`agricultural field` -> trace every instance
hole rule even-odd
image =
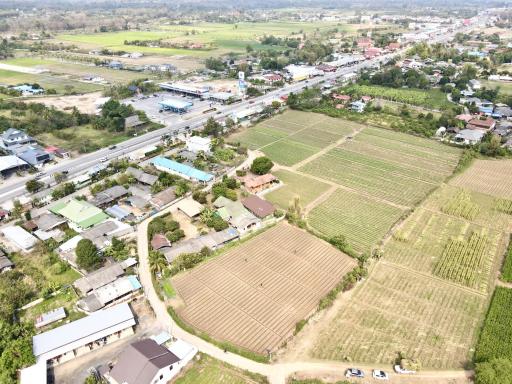
[[[195,359],[173,382],[175,384],[268,384],[266,377],[256,374],[244,371],[204,354],[200,354],[199,360]]]
[[[512,83],[508,82],[497,81],[487,80],[482,80],[481,83],[482,87],[484,87],[488,89],[498,89],[499,87],[500,93],[500,94],[507,95],[512,95]]]
[[[7,85],[16,85],[26,83],[36,83],[46,89],[55,89],[57,93],[72,92],[70,91],[79,92],[83,92],[83,93],[103,90],[104,87],[101,85],[82,82],[71,79],[65,76],[54,76],[47,73],[35,74],[25,73],[2,69],[0,69],[0,84]]]
[[[461,367],[471,359],[470,349],[476,340],[478,329],[482,322],[487,303],[487,298],[450,285],[442,280],[429,277],[404,268],[380,262],[372,273],[371,277],[358,287],[351,297],[349,303],[342,308],[331,322],[321,332],[310,352],[311,357],[330,360],[347,360],[355,362],[393,364],[399,350],[410,356],[419,359],[423,367],[439,369]]]
[[[100,76],[110,83],[126,83],[132,80],[138,79],[142,77],[151,77],[151,75],[124,70],[114,70],[107,68],[84,64],[70,62],[60,59],[41,56],[29,56],[25,57],[18,57],[13,59],[3,60],[2,63],[29,68],[44,69],[48,70],[51,74],[58,76],[69,76],[70,80],[81,80],[83,76],[90,75]],[[93,84],[89,84],[97,87],[101,89],[101,85]]]
[[[311,357],[329,359],[349,359],[353,361],[391,363],[398,350],[419,359],[424,368],[460,368],[471,359],[478,332],[483,321],[502,256],[505,252],[512,228],[508,206],[501,198],[450,185],[444,185],[437,190],[401,224],[384,246],[382,259],[377,262],[368,279],[357,287],[348,305],[341,308],[334,319],[320,328],[321,333],[308,353]],[[509,346],[492,339],[490,335],[494,333],[504,341],[510,338],[505,329],[497,318],[505,316],[504,325],[509,321],[501,308],[497,316],[492,306],[485,327],[496,327],[487,334],[483,330],[480,346],[484,359],[489,350],[510,352]],[[476,163],[454,181],[469,180],[467,174],[478,176],[476,169],[492,183],[497,168],[506,175],[512,165],[509,161]],[[508,308],[511,295],[504,299],[500,288],[496,294],[502,308]],[[481,177],[476,186],[486,187],[485,177]]]
[[[510,309],[512,305],[512,289],[501,287],[496,287],[479,339],[476,349],[475,358],[476,362],[487,361],[494,358],[503,358],[512,359],[512,345],[510,341],[512,338],[512,328],[510,325],[512,322],[512,312]]]
[[[247,45],[251,45],[254,49],[266,48],[259,43],[259,38],[270,34],[283,37],[302,31],[308,33],[325,30],[335,27],[349,32],[355,28],[350,25],[340,26],[336,23],[324,22],[315,23],[295,22],[262,22],[260,23],[241,23],[233,24],[211,23],[199,23],[192,25],[166,25],[155,27],[154,31],[129,31],[85,34],[65,34],[59,35],[55,38],[55,42],[65,42],[69,44],[74,44],[84,49],[101,48],[131,52],[142,52],[147,54],[172,56],[173,55],[187,55],[201,58],[225,54],[229,52],[241,53],[245,51]],[[149,47],[130,45],[125,45],[123,41],[144,40],[157,40],[162,39],[166,42],[174,42],[179,43],[186,42],[203,44],[212,49],[188,49]]]
[[[66,128],[61,130],[44,133],[36,136],[36,139],[46,145],[53,145],[64,148],[71,151],[85,153],[101,148],[122,142],[130,138],[130,137],[123,133],[116,133],[96,130],[90,125],[85,125],[83,126]]]
[[[305,207],[329,189],[329,185],[325,183],[285,170],[279,170],[272,173],[284,184],[275,190],[265,194],[265,199],[280,207],[282,209],[287,209],[293,201],[295,197],[298,197],[301,205]]]
[[[330,195],[327,199],[313,209],[308,215],[308,224],[315,230],[325,236],[330,237],[341,234],[345,236],[349,243],[355,251],[360,253],[367,252],[380,241],[393,225],[404,213],[404,211],[393,206],[370,199],[359,194],[341,189],[337,189],[334,193]]]
[[[291,166],[309,157],[346,136],[354,133],[364,127],[360,124],[344,120],[331,118],[323,115],[297,111],[286,111],[284,113],[250,128],[244,130],[229,137],[229,142],[239,142],[251,149],[257,149],[263,152],[275,162],[282,165]]]
[[[446,94],[436,89],[425,90],[421,89],[399,89],[375,85],[352,85],[347,88],[348,93],[354,92],[361,95],[368,95],[373,97],[377,97],[394,101],[423,107],[438,110],[443,110],[455,105],[447,100]]]
[[[477,159],[470,168],[450,181],[451,185],[483,193],[501,198],[512,199],[512,160],[483,160]]]
[[[355,260],[340,252],[330,245],[300,229],[282,222],[238,246],[191,270],[178,275],[171,280],[178,295],[185,304],[176,310],[178,314],[185,322],[220,341],[227,341],[238,346],[257,353],[264,354],[279,347],[285,340],[293,335],[296,323],[312,314],[316,309],[320,300],[350,271],[356,266]]]
[[[388,202],[406,207],[414,205],[420,201],[452,173],[457,163],[460,152],[458,148],[451,148],[430,140],[396,132],[372,128],[366,128],[351,140],[344,143],[301,167],[300,171],[323,178],[355,190],[359,192]]]

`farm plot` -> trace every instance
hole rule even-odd
[[[456,150],[449,150],[445,151],[441,144],[404,134],[377,129],[366,129],[355,137],[354,141],[346,142],[300,168],[304,172],[327,179],[355,190],[387,201],[405,206],[413,205],[422,200],[430,191],[438,186],[453,170],[456,165],[460,151]]]
[[[512,289],[501,287],[496,287],[479,340],[476,348],[475,357],[477,362],[486,361],[495,358],[512,358],[512,343],[509,342],[512,338],[512,328],[510,325],[512,322],[512,312],[510,309],[512,305]]]
[[[399,218],[403,215],[404,211],[400,209],[387,204],[378,202],[355,193],[339,189],[323,202],[312,210],[308,216],[308,222],[311,227],[325,236],[330,237],[337,235],[344,235],[355,251],[360,252],[367,252],[381,240],[387,232]]]
[[[184,321],[219,340],[226,341],[258,353],[266,353],[267,349],[274,350],[285,340],[292,335],[297,322],[305,318],[315,310],[320,299],[326,295],[344,275],[355,267],[356,263],[353,259],[304,231],[283,222],[234,249],[188,272],[178,275],[172,279],[173,285],[184,302],[184,306],[176,310]]]
[[[460,368],[472,358],[470,349],[474,342],[485,311],[487,300],[485,296],[472,293],[438,280],[381,262],[366,282],[356,289],[347,306],[343,307],[331,322],[320,334],[310,352],[311,356],[315,358],[373,363],[391,364],[397,356],[398,351],[404,352],[409,356],[419,359],[423,367],[432,368]]]
[[[474,164],[467,170],[450,181],[451,185],[472,190],[478,192],[484,193],[489,195],[508,199],[512,199],[512,160],[475,160]]]
[[[298,197],[302,206],[305,207],[323,193],[329,189],[329,185],[310,178],[306,176],[299,175],[295,173],[284,170],[279,170],[273,173],[284,185],[278,189],[265,194],[265,199],[269,201],[283,209],[287,209],[296,196]]]
[[[331,144],[364,127],[358,124],[339,119],[330,118],[322,115],[297,111],[288,111],[283,114],[231,136],[228,141],[239,142],[251,149],[259,149],[274,161],[282,165],[291,166],[311,156]]]
[[[409,268],[426,273],[431,273],[485,293],[487,292],[488,286],[495,264],[496,256],[503,250],[504,244],[503,232],[481,226],[456,217],[420,208],[403,224],[401,229],[395,232],[385,248],[385,259]],[[478,249],[472,245],[478,245]]]

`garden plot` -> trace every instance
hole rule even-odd
[[[451,185],[472,190],[478,192],[484,193],[489,195],[508,199],[512,199],[512,160],[483,160],[477,159],[470,168],[450,181]]]
[[[331,246],[302,230],[284,223],[281,223],[235,248],[189,271],[174,277],[172,282],[178,294],[184,300],[184,306],[176,310],[184,321],[219,340],[226,341],[255,352],[263,354],[280,346],[287,338],[292,336],[296,323],[310,315],[317,307],[319,302],[344,276],[356,266],[356,262]]]
[[[383,263],[379,263],[369,279],[355,291],[348,305],[343,307],[325,330],[319,336],[310,352],[311,357],[332,360],[346,360],[364,363],[375,363],[392,364],[399,350],[419,360],[424,368],[460,368],[471,359],[470,349],[474,342],[487,305],[487,298],[448,284],[440,280],[434,279]]]
[[[291,166],[311,156],[330,145],[362,128],[359,124],[318,114],[296,111],[288,111],[264,122],[235,134],[228,139],[232,142],[239,142],[251,149],[259,149],[275,162],[282,165]]]
[[[318,197],[324,193],[329,189],[329,185],[305,176],[300,175],[286,170],[279,170],[273,173],[280,181],[283,185],[277,189],[266,194],[264,198],[283,209],[287,209],[296,197],[298,197],[302,207],[305,207]]]
[[[367,198],[358,194],[339,189],[323,202],[312,210],[308,216],[308,222],[311,227],[325,236],[330,237],[338,235],[344,235],[356,252],[367,252],[380,241],[393,225],[403,215],[404,211],[396,207]]]
[[[457,163],[460,150],[447,147],[435,142],[405,134],[380,129],[368,128],[355,136],[354,141],[348,141],[317,158],[300,168],[303,172],[324,178],[357,191],[386,201],[404,206],[412,206],[422,200],[428,193],[439,185],[445,178],[451,174]]]

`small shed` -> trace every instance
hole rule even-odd
[[[188,199],[181,200],[177,205],[177,209],[184,213],[186,215],[190,218],[193,218],[197,216],[202,212],[204,208],[203,205],[191,198],[186,198]]]

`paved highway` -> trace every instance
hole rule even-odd
[[[299,92],[305,88],[316,85],[322,82],[335,80],[346,74],[364,69],[386,61],[404,52],[404,49],[393,53],[377,57],[352,66],[340,68],[335,72],[329,73],[309,80],[291,84],[256,98],[220,108],[221,113],[213,112],[178,122],[160,129],[132,138],[121,143],[114,149],[104,148],[88,154],[81,155],[77,158],[54,165],[46,166],[44,170],[46,176],[40,180],[48,183],[52,174],[67,171],[69,179],[84,172],[91,167],[101,162],[101,158],[115,159],[149,145],[158,143],[164,134],[175,134],[185,131],[186,126],[195,129],[201,128],[209,117],[222,118],[244,109],[253,107],[270,101],[283,95]],[[35,177],[31,175],[20,178],[13,182],[0,187],[0,204],[26,194],[25,183]],[[453,38],[453,33],[441,33],[431,42],[445,42]]]

